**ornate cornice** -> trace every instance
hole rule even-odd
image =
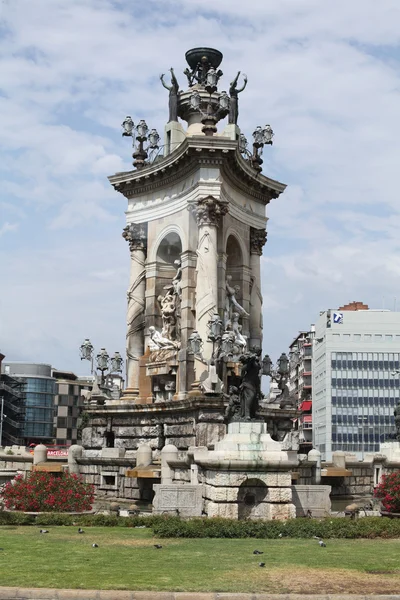
[[[131,223],[124,228],[122,233],[122,237],[129,243],[129,248],[131,252],[138,250],[142,250],[146,251],[147,245],[147,225],[144,223],[139,224]]]
[[[263,252],[263,247],[267,240],[267,233],[265,229],[256,229],[252,227],[250,229],[250,250],[251,254],[256,254],[261,256]]]
[[[138,171],[122,172],[108,178],[114,188],[128,198],[145,194],[168,186],[182,179],[197,169],[200,164],[220,166],[234,186],[246,195],[264,204],[268,204],[271,199],[279,196],[285,189],[286,185],[257,173],[240,154],[236,141],[221,137],[192,136],[183,141],[173,152],[162,159]]]
[[[218,227],[220,220],[228,211],[228,202],[221,200],[209,195],[199,200],[195,203],[189,206],[189,210],[193,213],[196,219],[198,226],[205,225],[210,225]]]

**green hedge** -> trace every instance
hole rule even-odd
[[[50,526],[80,526],[131,527],[142,526],[151,527],[160,520],[164,520],[166,517],[154,516],[150,516],[140,517],[136,516],[128,517],[119,517],[115,515],[91,514],[81,514],[49,513],[29,514],[13,511],[0,511],[0,525],[27,525]]]
[[[366,517],[355,520],[346,518],[306,519],[296,519],[285,521],[241,521],[218,518],[196,518],[185,520],[175,517],[166,516],[122,517],[97,514],[71,515],[60,513],[43,513],[36,515],[14,512],[0,511],[0,525],[73,526],[133,527],[144,526],[152,529],[155,536],[162,538],[256,538],[275,539],[280,537],[295,538],[308,538],[316,536],[326,539],[333,538],[400,538],[400,519],[391,519],[380,517]]]
[[[184,521],[175,517],[161,519],[151,526],[156,537],[167,538],[263,538],[275,539],[281,537],[296,538],[308,538],[314,536],[324,538],[395,538],[400,537],[400,519],[390,519],[379,517],[367,517],[352,521],[348,518],[305,519],[294,519],[286,521],[240,521],[216,518],[203,519],[199,518]]]

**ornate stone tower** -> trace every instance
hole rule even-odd
[[[170,85],[161,76],[161,82],[169,91],[169,121],[165,128],[164,146],[160,148],[160,138],[155,130],[149,131],[144,120],[135,125],[128,116],[123,123],[124,135],[133,138],[135,170],[114,174],[108,180],[128,201],[127,224],[122,234],[128,243],[131,258],[127,316],[127,385],[121,404],[134,405],[180,403],[221,395],[221,391],[237,381],[240,355],[249,349],[262,344],[262,308],[260,260],[266,239],[266,205],[284,191],[285,185],[262,174],[260,153],[264,145],[272,143],[272,129],[268,126],[255,128],[252,153],[247,150],[247,142],[238,125],[238,94],[246,88],[247,78],[238,74],[229,85],[229,93],[217,90],[223,74],[219,69],[223,54],[210,48],[197,48],[186,52],[188,89],[182,91],[172,68]],[[220,122],[227,117],[229,121],[224,125]]]

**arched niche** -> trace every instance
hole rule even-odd
[[[173,265],[175,260],[179,260],[182,252],[182,243],[180,237],[176,232],[172,231],[163,237],[157,248],[156,259],[157,264],[162,265]]]
[[[238,505],[238,518],[241,520],[248,519],[261,518],[265,517],[266,509],[266,500],[268,489],[265,483],[256,478],[249,478],[244,481],[239,488],[237,499]]]
[[[225,252],[227,256],[226,267],[226,275],[232,276],[231,283],[232,286],[239,286],[240,290],[236,297],[236,298],[241,304],[243,300],[243,287],[244,283],[243,276],[243,268],[244,260],[243,253],[240,242],[234,234],[230,234],[227,239]]]
[[[182,250],[182,243],[180,235],[175,231],[169,230],[164,236],[160,236],[160,240],[155,255],[155,277],[152,286],[154,290],[154,312],[155,319],[154,324],[157,329],[161,330],[163,325],[159,298],[164,297],[176,274],[178,268],[174,261],[180,261]]]

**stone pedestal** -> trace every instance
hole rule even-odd
[[[200,468],[199,479],[203,484],[204,510],[207,515],[243,519],[287,519],[296,517],[296,510],[292,501],[291,472],[297,465],[297,451],[282,450],[282,443],[273,440],[267,432],[267,424],[259,422],[236,422],[228,424],[228,431],[225,437],[215,445],[214,452],[204,449],[194,450],[193,455],[194,461]]]

